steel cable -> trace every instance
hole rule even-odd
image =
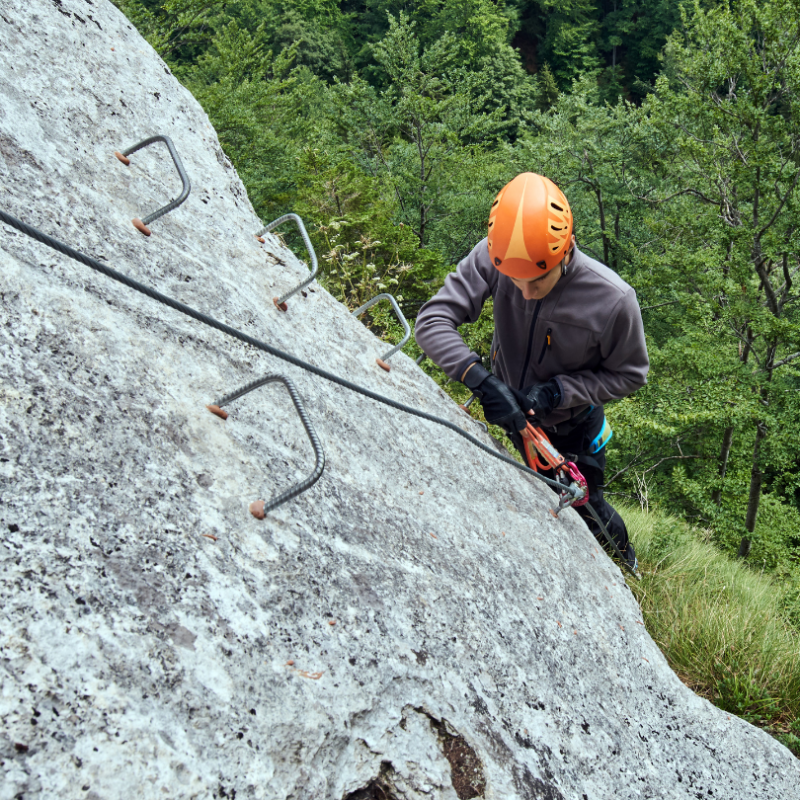
[[[266,343],[170,297],[118,271],[21,221],[0,209],[0,221],[41,243],[82,264],[152,299],[225,334],[337,385],[395,409],[448,428],[494,458],[511,466],[560,491],[572,492],[570,488],[540,474],[510,457],[501,454],[449,421],[387,397],[347,380]],[[588,502],[587,507],[600,525],[607,539],[612,540],[604,525]],[[626,567],[628,566],[612,541],[612,545]]]
[[[606,526],[593,506],[587,502],[585,506],[599,526],[606,540],[628,572],[637,580],[641,580],[641,576],[637,572],[627,561],[617,546],[613,538],[609,533]],[[615,511],[614,513],[619,513]]]

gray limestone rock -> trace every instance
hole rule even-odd
[[[682,685],[646,632],[622,576],[571,510],[555,521],[550,491],[443,428],[379,405],[204,327],[0,224],[0,562],[0,715],[0,798],[243,798],[591,800],[610,798],[798,798],[799,762],[765,733],[714,708]],[[270,300],[307,275],[307,267],[270,235],[263,246],[252,235],[261,226],[203,111],[131,25],[107,0],[0,0],[0,208],[138,279],[295,355],[483,435],[404,354],[394,356],[390,374],[374,364],[386,347],[316,283],[279,313]],[[283,386],[269,385],[230,405],[224,422],[204,407],[232,388],[276,370],[294,379],[325,448],[328,467],[316,486],[257,522],[247,511],[250,501],[273,496],[310,472],[314,456]],[[155,132],[171,136],[194,185],[188,201],[141,235],[129,222],[176,195],[180,185],[165,148],[156,144],[122,165],[112,154]]]

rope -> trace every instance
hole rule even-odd
[[[626,559],[618,548],[615,541],[608,531],[607,528],[592,505],[588,502],[584,505],[599,526],[605,538],[618,557],[620,561],[625,568],[638,582],[642,578],[633,567],[629,565]]]
[[[460,436],[492,457],[511,466],[560,491],[571,491],[569,488],[536,472],[512,458],[501,454],[449,421],[387,397],[313,365],[192,308],[74,249],[60,241],[19,220],[0,209],[0,221],[41,243],[86,266],[152,299],[225,334],[337,385],[395,409],[450,429]],[[635,576],[635,572],[628,566],[594,509],[587,502],[586,507],[598,523],[624,565]]]

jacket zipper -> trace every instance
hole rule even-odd
[[[546,334],[540,356],[537,363],[541,364],[544,357],[547,349],[551,346],[551,338],[552,328],[548,328]]]
[[[520,390],[524,389],[523,388],[524,381],[530,361],[533,343],[533,336],[535,327],[542,302],[542,300],[538,300],[535,308],[533,317],[530,328],[527,350],[518,388]]]

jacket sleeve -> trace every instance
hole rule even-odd
[[[598,367],[555,376],[562,387],[560,408],[570,408],[590,404],[597,406],[612,400],[628,396],[644,385],[649,368],[649,363],[641,314],[634,291],[630,290],[624,294],[614,309],[605,328],[600,336],[599,345],[601,359]]]
[[[449,274],[439,292],[420,309],[415,326],[415,339],[425,354],[443,369],[449,377],[458,381],[469,364],[481,360],[479,356],[468,348],[457,330],[459,326],[468,322],[475,322],[480,315],[484,302],[492,293],[492,280],[496,281],[496,271],[488,261],[487,241],[483,240],[459,263],[455,272]],[[486,258],[481,258],[485,250]]]

